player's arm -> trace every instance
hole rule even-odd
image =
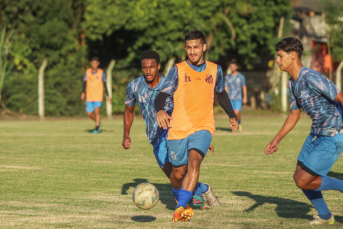
[[[230,128],[234,131],[238,130],[239,126],[230,100],[228,95],[225,89],[224,79],[222,69],[218,64],[217,67],[217,77],[215,90],[217,95],[217,97],[219,104],[224,110],[228,115],[230,119]]]
[[[300,110],[298,109],[294,110],[291,110],[289,115],[280,131],[278,133],[274,138],[266,147],[264,151],[267,154],[271,154],[277,151],[278,150],[278,146],[280,142],[294,127],[300,118]]]
[[[336,96],[334,100],[335,101],[341,103],[343,107],[343,93],[341,92],[339,92]]]
[[[170,119],[172,119],[164,110],[166,99],[176,91],[178,83],[178,71],[177,66],[175,66],[171,69],[170,69],[164,81],[161,92],[159,93],[154,102],[154,104],[156,112],[156,119],[158,123],[159,127],[164,128],[162,129],[167,129],[169,126]]]
[[[247,102],[247,87],[245,84],[243,87],[242,85],[243,95],[243,101],[242,99],[243,104],[246,104]]]
[[[81,100],[84,100],[85,98],[85,93],[87,81],[87,77],[85,72],[83,79],[83,88],[82,89]]]
[[[130,130],[134,119],[134,111],[135,105],[131,106],[126,105],[125,107],[124,118],[124,131],[122,145],[124,149],[129,149],[131,144],[130,134]]]
[[[108,90],[106,84],[106,75],[104,71],[102,75],[103,85],[104,89],[107,96],[107,101],[111,103],[112,101],[110,97],[109,96]]]

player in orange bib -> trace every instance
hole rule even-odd
[[[173,217],[173,221],[183,221],[190,220],[191,216],[186,206],[192,196],[192,193],[198,182],[200,165],[206,153],[212,139],[215,129],[213,112],[214,92],[217,94],[218,101],[221,106],[230,117],[230,127],[235,132],[239,127],[229,98],[225,90],[222,68],[219,65],[203,60],[203,55],[206,49],[205,37],[201,31],[195,30],[188,32],[185,36],[185,48],[189,59],[176,65],[168,72],[161,91],[155,100],[155,106],[157,114],[157,121],[160,127],[165,129],[169,128],[168,135],[169,148],[168,151],[169,160],[172,164],[172,173],[170,177],[173,190],[174,196],[178,196],[178,203]],[[164,110],[164,105],[166,100],[169,96],[173,96],[174,104],[174,109],[171,118]],[[219,203],[212,190],[208,190],[213,194],[210,197],[212,201],[216,202],[218,207]]]
[[[91,119],[95,121],[95,128],[91,133],[96,134],[100,132],[100,109],[102,105],[104,87],[107,96],[107,100],[111,103],[111,98],[109,97],[106,85],[106,77],[104,72],[102,69],[98,68],[100,64],[98,57],[93,57],[90,62],[91,68],[87,69],[84,75],[83,91],[81,95],[81,99],[84,100],[86,97],[86,110],[87,114]]]

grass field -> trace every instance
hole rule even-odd
[[[264,147],[272,139],[283,123],[285,116],[261,116],[255,117],[251,116],[244,119],[244,133],[231,133],[228,128],[228,119],[224,117],[216,117],[216,132],[211,145],[215,146],[216,155],[207,154],[201,168],[200,181],[210,183],[221,203],[220,207],[205,211],[195,210],[195,215],[190,222],[173,223],[171,220],[175,204],[168,180],[159,168],[152,153],[152,147],[146,139],[144,121],[139,118],[135,119],[131,132],[132,148],[125,151],[121,146],[122,136],[122,118],[103,121],[103,133],[94,136],[87,131],[94,126],[89,119],[30,121],[0,120],[0,228],[306,228],[305,223],[309,221],[316,212],[302,193],[295,185],[292,178],[296,163],[296,158],[302,144],[309,132],[311,121],[303,117],[296,127],[282,142],[277,153],[269,156],[263,154]],[[131,195],[134,186],[146,181],[152,183],[160,190],[160,202],[154,209],[143,211],[133,205]],[[324,197],[331,211],[336,217],[337,224],[323,228],[343,228],[342,194],[334,191],[325,191]],[[343,180],[343,162],[341,158],[336,162],[329,175]]]

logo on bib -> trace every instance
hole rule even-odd
[[[185,82],[191,82],[191,80],[189,76],[188,77],[186,73],[185,76]]]
[[[206,75],[205,81],[210,84],[214,83],[213,82],[213,78],[212,75]]]
[[[173,160],[177,160],[178,157],[177,156],[175,153],[176,152],[171,151],[170,155]]]

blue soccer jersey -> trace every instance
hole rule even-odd
[[[154,105],[154,101],[158,94],[160,93],[165,77],[161,76],[161,79],[158,85],[153,89],[146,84],[144,75],[131,81],[128,85],[126,91],[126,97],[125,104],[129,106],[135,105],[137,100],[139,108],[145,122],[146,128],[146,133],[149,141],[152,145],[156,141],[163,132],[163,128],[159,128],[156,118],[156,111]],[[173,100],[169,97],[166,101],[165,107],[165,111],[170,115],[171,115],[173,108]]]
[[[233,76],[230,74],[226,75],[225,78],[225,87],[227,87],[229,88],[228,93],[230,100],[242,100],[242,86],[246,86],[245,78],[243,74],[239,72],[234,76]]]
[[[329,136],[335,136],[336,131],[340,131],[342,123],[342,118],[337,105],[338,103],[334,101],[335,98],[340,91],[335,85],[335,84],[319,73],[314,70],[303,67],[298,78],[294,84],[293,80],[290,77],[289,83],[290,105],[290,110],[295,110],[301,108],[305,111],[305,113],[311,117],[312,121],[311,132],[315,134]]]
[[[177,90],[178,82],[178,69],[176,65],[168,72],[168,73],[164,82],[163,88],[165,88],[161,91],[164,92],[170,95],[174,95],[172,94]],[[215,88],[216,92],[220,93],[224,91],[225,89],[223,74],[221,66],[217,65],[217,73],[216,86]],[[188,60],[186,60],[186,63],[194,70],[198,72],[203,72],[206,68],[206,62],[202,65],[201,66],[197,66],[189,64]]]

